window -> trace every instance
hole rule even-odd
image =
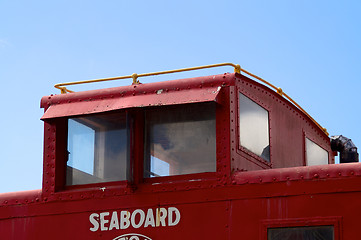
[[[263,159],[269,162],[270,160],[269,137],[269,124],[268,111],[263,108],[256,103],[251,100],[247,97],[240,93],[239,94],[239,137],[240,137],[239,141],[240,145],[259,156]]]
[[[273,228],[269,228],[267,231],[267,240],[334,240],[334,227],[332,226],[310,226],[308,227],[295,227]]]
[[[70,118],[68,121],[68,142],[67,146],[68,156],[67,164],[66,185],[75,185],[125,180],[128,178],[129,158],[129,150],[128,141],[129,137],[128,129],[126,125],[126,118],[125,114],[115,113],[117,114],[105,114],[86,117]]]
[[[307,166],[319,165],[328,164],[328,152],[312,141],[310,139],[306,138],[306,158]]]
[[[145,152],[144,175],[145,178],[154,177],[167,176],[206,172],[216,172],[216,134],[215,103],[203,103],[201,104],[193,104],[185,106],[170,107],[166,110],[153,109],[146,112],[146,143]]]

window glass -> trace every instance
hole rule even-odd
[[[216,135],[215,112],[215,103],[204,103],[202,104],[193,104],[185,106],[178,106],[175,108],[166,108],[150,110],[146,114],[146,137],[145,160],[144,177],[153,177],[179,175],[203,172],[216,172]]]
[[[306,157],[307,165],[310,166],[315,165],[319,165],[328,164],[328,152],[312,141],[307,138],[306,139]]]
[[[112,114],[92,116],[86,117],[72,118],[68,120],[68,156],[66,182],[67,185],[73,185],[115,181],[126,180],[128,176],[128,152],[128,131],[126,125],[126,121],[125,114],[118,114]]]
[[[268,237],[267,239],[270,240],[334,240],[334,230],[333,226],[313,226],[309,227],[299,227],[277,228],[272,228],[268,229],[267,233]]]
[[[261,157],[266,161],[270,161],[269,138],[269,128],[268,111],[263,108],[256,103],[251,100],[247,97],[240,93],[239,94],[239,125],[240,145]]]

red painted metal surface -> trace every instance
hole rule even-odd
[[[169,91],[168,89],[162,88],[156,91],[156,94],[148,94],[145,92],[137,97],[135,102],[131,96],[121,96],[105,99],[100,99],[85,101],[83,99],[76,102],[62,103],[51,105],[42,118],[42,120],[59,117],[73,116],[86,114],[90,114],[122,109],[138,107],[146,107],[168,105],[202,102],[215,101],[220,88],[216,87],[202,87],[204,88],[187,90],[180,92],[179,90],[173,91]],[[139,86],[139,91],[142,91],[142,85]]]
[[[220,89],[217,88],[221,86],[222,82],[222,76],[218,76],[213,79],[206,78],[194,80],[195,79],[187,79],[179,81],[168,81],[151,84],[143,84],[114,88],[90,91],[71,94],[43,97],[41,101],[41,106],[47,109],[42,119],[46,119],[60,117],[95,113],[137,107],[146,107],[167,105],[182,104],[200,102],[214,101]]]
[[[334,229],[334,239],[358,239],[361,234],[358,222],[361,208],[358,202],[361,197],[361,163],[334,165],[328,137],[306,116],[291,104],[269,89],[239,74],[226,74],[213,76],[76,93],[44,97],[41,106],[45,109],[44,122],[44,161],[43,186],[41,190],[0,194],[0,239],[105,239],[109,240],[166,239],[267,239],[267,229],[278,227],[317,226],[332,225]],[[201,173],[144,179],[142,172],[144,145],[144,128],[143,111],[147,108],[167,109],[168,105],[187,104],[216,101],[216,147],[217,171],[212,173]],[[75,186],[65,187],[65,164],[66,160],[67,116],[120,110],[127,110],[133,119],[132,151],[133,179],[126,181]],[[269,111],[271,159],[268,163],[238,144],[238,93],[245,95]],[[329,165],[305,166],[305,135],[329,152]]]

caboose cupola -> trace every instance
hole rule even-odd
[[[157,185],[173,184],[185,181],[195,185],[199,183],[208,185],[227,184],[231,182],[232,174],[235,172],[333,163],[333,154],[328,136],[306,113],[274,91],[239,73],[239,66],[230,64],[235,67],[236,73],[144,84],[138,84],[138,75],[125,76],[134,78],[133,85],[106,89],[70,93],[44,97],[40,105],[46,110],[42,119],[45,123],[44,181],[43,188],[51,195],[82,188],[92,191],[96,189],[113,188],[126,192],[148,185],[156,189],[162,189]],[[58,85],[64,93],[72,91]]]
[[[340,136],[329,138],[328,133],[280,89],[249,73],[237,65],[225,63],[208,66],[204,68],[229,65],[235,68],[235,72],[209,76],[143,84],[139,84],[139,78],[152,75],[198,69],[202,67],[95,80],[100,81],[128,78],[134,79],[132,85],[90,91],[74,92],[64,87],[78,82],[55,85],[63,94],[42,97],[41,106],[44,110],[44,165],[42,190],[8,193],[0,195],[0,233],[3,239],[101,239],[109,240],[212,239],[272,239],[303,239],[314,236],[324,239],[357,239],[360,233],[356,220],[360,209],[357,199],[361,198],[361,163],[333,164],[336,151],[341,152],[341,162],[356,162],[358,158],[357,148],[350,139]]]

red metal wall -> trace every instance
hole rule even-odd
[[[234,142],[232,146],[232,171],[245,171],[274,168],[280,168],[300,166],[305,166],[305,137],[310,139],[329,152],[329,163],[334,163],[334,157],[331,150],[329,137],[309,118],[292,104],[275,92],[260,84],[251,80],[244,76],[236,75],[236,86],[231,97],[233,100],[231,108],[234,113],[237,113],[238,105],[238,94],[242,93],[256,103],[268,111],[269,115],[270,139],[270,164],[246,149],[242,148],[238,143],[238,134],[231,134],[232,142]],[[239,127],[236,114],[231,116],[235,121],[231,122],[232,132],[237,132]]]
[[[44,169],[42,190],[0,195],[0,239],[114,239],[119,236],[132,233],[144,235],[153,240],[164,239],[266,239],[267,227],[307,225],[334,225],[336,239],[355,239],[361,234],[357,224],[357,219],[361,209],[355,200],[360,198],[361,184],[361,164],[328,165],[309,167],[283,168],[304,165],[304,137],[308,137],[330,152],[329,139],[313,122],[291,104],[269,89],[239,74],[220,75],[160,83],[131,86],[56,96],[50,96],[42,98],[42,106],[45,110],[54,109],[44,114]],[[204,173],[148,179],[142,179],[143,145],[142,109],[148,100],[151,106],[182,104],[194,102],[216,101],[217,171],[213,173]],[[134,118],[134,136],[137,142],[132,144],[134,171],[132,180],[128,181],[68,187],[65,186],[65,171],[67,130],[66,126],[67,116],[95,113],[114,110],[125,107],[118,102],[125,101]],[[239,91],[269,111],[271,159],[271,164],[264,163],[250,153],[241,148],[238,143],[238,97]],[[177,208],[180,214],[180,221],[174,226],[146,227],[90,231],[94,226],[89,219],[92,213],[105,215],[105,228],[110,226],[112,212],[143,210],[146,214],[149,208],[155,213],[157,208]],[[126,235],[123,240],[136,240],[141,235]],[[159,96],[158,89],[164,89],[164,95]],[[329,156],[332,163],[333,156]]]
[[[361,167],[359,163],[353,164],[335,165],[327,167],[302,167],[285,171],[279,170],[255,171],[246,176],[239,173],[234,176],[234,184],[208,188],[196,187],[191,190],[148,192],[140,191],[120,196],[109,196],[110,191],[105,190],[103,197],[83,196],[84,200],[65,201],[60,199],[51,201],[40,198],[37,202],[34,198],[39,198],[38,192],[27,193],[23,196],[19,196],[15,204],[15,196],[9,196],[14,202],[3,203],[5,198],[1,197],[0,228],[2,239],[112,239],[130,232],[144,235],[154,240],[160,239],[265,239],[267,227],[294,226],[335,225],[336,239],[357,239],[360,234],[361,230],[358,226],[358,217],[361,211],[358,201],[361,197]],[[159,207],[176,207],[181,215],[179,223],[175,226],[130,228],[124,230],[96,231],[89,231],[93,226],[89,220],[89,214],[115,211],[141,209],[146,212],[150,208],[155,209]],[[244,183],[244,179],[248,179],[248,183]],[[104,225],[109,227],[109,222]],[[110,216],[105,219],[110,220]]]

